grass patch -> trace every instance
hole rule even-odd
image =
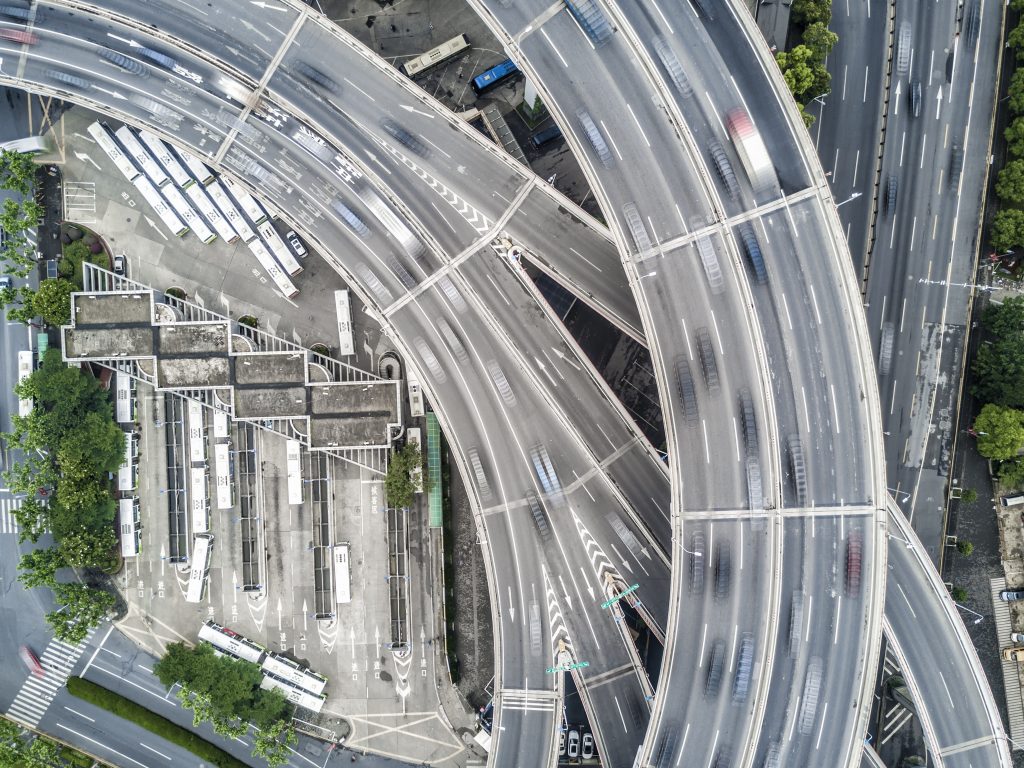
[[[89,262],[106,269],[110,269],[110,259],[104,251],[96,254],[91,253],[84,240],[80,239],[63,246],[61,262],[58,266],[59,275],[71,281],[81,290],[83,283],[83,262]]]
[[[221,768],[248,768],[247,764],[241,761],[194,733],[118,694],[92,682],[78,677],[70,677],[67,682],[67,689],[72,695],[136,724],[157,735],[189,751],[201,759]]]

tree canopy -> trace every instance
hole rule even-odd
[[[974,427],[978,437],[978,451],[985,458],[1003,460],[1014,458],[1024,445],[1024,412],[990,403],[984,406],[975,422]]]
[[[419,446],[413,443],[408,442],[401,450],[392,452],[388,469],[384,482],[385,492],[388,504],[392,507],[399,508],[410,507],[417,489],[413,477],[413,472],[418,468],[422,469],[423,459]]]
[[[1016,247],[1024,245],[1024,211],[1013,208],[999,210],[994,216],[990,232],[990,243],[997,252],[1004,252]]]
[[[998,173],[995,189],[1000,199],[1018,204],[1024,203],[1024,160],[1014,160],[1007,163]]]
[[[262,728],[286,717],[290,705],[278,691],[259,689],[263,677],[257,664],[216,655],[209,644],[204,643],[192,648],[180,643],[173,643],[167,646],[167,652],[154,667],[154,673],[167,688],[178,682],[185,689],[181,699],[201,721],[208,720],[216,727],[233,729],[240,723],[252,722]]]
[[[976,379],[973,393],[983,401],[1012,408],[1024,408],[1024,297],[1008,298],[1002,305],[991,304],[982,315],[982,326],[993,337],[980,347],[973,366]]]

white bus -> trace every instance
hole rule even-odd
[[[215,181],[207,186],[207,192],[217,207],[244,242],[248,242],[255,238],[256,234],[249,225],[244,216],[240,213],[219,182]]]
[[[199,630],[199,640],[209,642],[217,650],[232,657],[250,662],[254,664],[261,664],[267,652],[264,647],[208,619]]]
[[[206,586],[210,563],[212,543],[214,539],[213,535],[208,533],[195,534],[191,560],[191,566],[188,586],[185,598],[186,602],[199,603],[202,599],[205,593]]]
[[[188,170],[198,181],[203,186],[210,184],[215,178],[212,170],[191,153],[185,150],[178,150],[178,153]]]
[[[288,501],[290,505],[303,504],[303,482],[301,462],[301,446],[299,442],[294,440],[288,440],[286,449]]]
[[[233,505],[229,450],[229,446],[225,443],[219,443],[214,446],[215,454],[216,492],[218,510],[230,509]]]
[[[277,287],[286,297],[290,299],[298,295],[298,291],[285,273],[278,267],[270,253],[260,240],[254,239],[247,244],[261,265],[274,282]]]
[[[116,421],[121,425],[134,423],[135,415],[134,380],[127,373],[114,373],[116,380],[116,394],[115,407]]]
[[[469,48],[470,43],[463,33],[453,38],[402,65],[403,72],[410,78],[446,61]]]
[[[229,243],[238,241],[238,235],[227,220],[220,212],[213,203],[202,184],[196,184],[186,188],[185,193],[192,201],[202,215],[222,239]]]
[[[204,407],[194,400],[187,400],[187,420],[189,448],[189,464],[206,463],[206,436]]]
[[[239,205],[252,224],[257,226],[268,220],[268,215],[258,201],[243,188],[238,184],[230,179],[223,177],[222,181],[231,195]]]
[[[348,542],[336,544],[333,549],[334,560],[335,599],[338,604],[351,603],[350,557],[350,547]]]
[[[175,185],[167,185],[161,190],[176,213],[200,240],[207,244],[211,243],[217,239],[217,235],[211,230],[204,220],[187,201],[181,191]]]
[[[125,438],[125,447],[123,460],[118,470],[117,483],[117,490],[122,493],[134,491],[137,483],[136,476],[134,433],[126,433]]]
[[[154,159],[152,155],[139,141],[127,126],[121,126],[115,132],[115,136],[128,155],[142,171],[155,187],[159,188],[170,182],[170,178],[161,165]]]
[[[108,157],[126,178],[130,183],[140,176],[140,171],[135,165],[122,151],[114,141],[108,129],[96,120],[86,128],[89,133]]]
[[[190,471],[190,493],[193,533],[208,533],[210,529],[210,509],[207,485],[207,474],[205,469],[192,467]]]
[[[315,695],[307,692],[271,674],[265,674],[260,687],[264,689],[276,689],[281,691],[289,702],[314,712],[320,712],[326,700],[326,694]]]
[[[351,311],[350,293],[348,289],[334,291],[339,339],[339,356],[348,356],[354,354],[354,342]]]
[[[177,186],[184,188],[195,182],[175,156],[171,148],[156,135],[142,128],[139,134],[139,140],[145,145]]]
[[[0,150],[26,154],[48,153],[54,150],[46,136],[35,135],[10,141],[0,144]]]
[[[258,226],[258,232],[268,246],[271,252],[281,266],[290,276],[294,277],[303,271],[303,267],[299,263],[288,246],[279,235],[271,222],[267,221]]]
[[[181,237],[189,231],[187,227],[173,210],[165,201],[149,180],[145,177],[139,175],[132,182],[157,214],[166,227],[177,237]]]
[[[31,350],[18,351],[18,381],[21,382],[28,378],[33,371],[33,354]],[[29,416],[33,409],[34,405],[33,400],[28,398],[19,398],[19,415],[24,418]]]
[[[122,557],[132,557],[139,555],[140,547],[139,506],[137,497],[119,499],[118,506],[121,551]]]
[[[285,657],[270,651],[261,664],[264,672],[315,695],[322,694],[327,684],[327,678],[302,666]]]
[[[214,436],[216,439],[229,438],[229,421],[228,414],[221,410],[214,410],[213,421]]]

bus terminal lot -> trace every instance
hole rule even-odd
[[[426,512],[413,511],[408,518],[407,612],[403,629],[410,642],[407,652],[398,654],[389,647],[391,635],[388,532],[380,476],[338,459],[313,460],[302,451],[303,504],[289,504],[287,441],[253,425],[229,425],[230,509],[218,509],[217,446],[226,440],[217,436],[211,410],[205,409],[205,467],[192,461],[186,402],[141,384],[136,388],[138,437],[139,556],[127,558],[118,579],[130,607],[119,627],[126,636],[158,656],[170,641],[196,642],[201,623],[209,618],[277,652],[284,652],[328,678],[327,700],[319,722],[354,748],[372,750],[412,762],[441,762],[464,751],[446,721],[471,727],[473,717],[452,706],[442,716],[435,686],[448,675],[435,657],[443,644],[432,642],[443,631],[436,626]],[[76,107],[64,115],[57,140],[67,159],[61,166],[65,183],[95,183],[96,197],[89,227],[102,236],[113,252],[128,255],[128,277],[159,289],[178,285],[196,302],[228,316],[255,315],[261,327],[307,347],[321,342],[336,350],[339,345],[334,292],[347,286],[315,252],[303,259],[304,272],[295,279],[300,294],[290,302],[278,293],[244,245],[200,242],[191,233],[180,239],[163,231],[147,205],[86,136],[95,115]],[[190,553],[195,532],[193,471],[202,469],[209,508],[209,533],[213,535],[207,589],[197,605],[185,601],[190,563],[172,562],[173,548]],[[354,353],[343,360],[371,371],[389,344],[356,301],[352,309]],[[350,543],[351,603],[336,605],[329,571],[318,569],[315,543]],[[325,506],[328,518],[314,536],[314,521]],[[326,606],[336,615],[318,621],[315,614]],[[325,497],[313,503],[313,480]],[[171,517],[172,505],[183,512]]]

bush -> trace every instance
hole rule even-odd
[[[974,546],[972,542],[965,540],[957,542],[957,549],[962,556],[968,557],[972,554],[974,550]]]
[[[238,323],[252,328],[258,328],[258,319],[251,315],[244,315],[238,318]]]
[[[165,295],[182,300],[186,300],[187,295],[183,289],[176,287],[169,287],[164,291]]]
[[[247,768],[246,764],[194,733],[110,690],[79,677],[70,677],[67,681],[67,689],[70,694],[136,724],[157,735],[191,752],[199,758],[221,768]]]
[[[953,587],[950,594],[953,601],[959,603],[964,603],[969,597],[967,590],[961,587]]]
[[[966,489],[963,489],[959,500],[963,503],[970,504],[977,501],[978,495],[976,490],[970,488]]]

